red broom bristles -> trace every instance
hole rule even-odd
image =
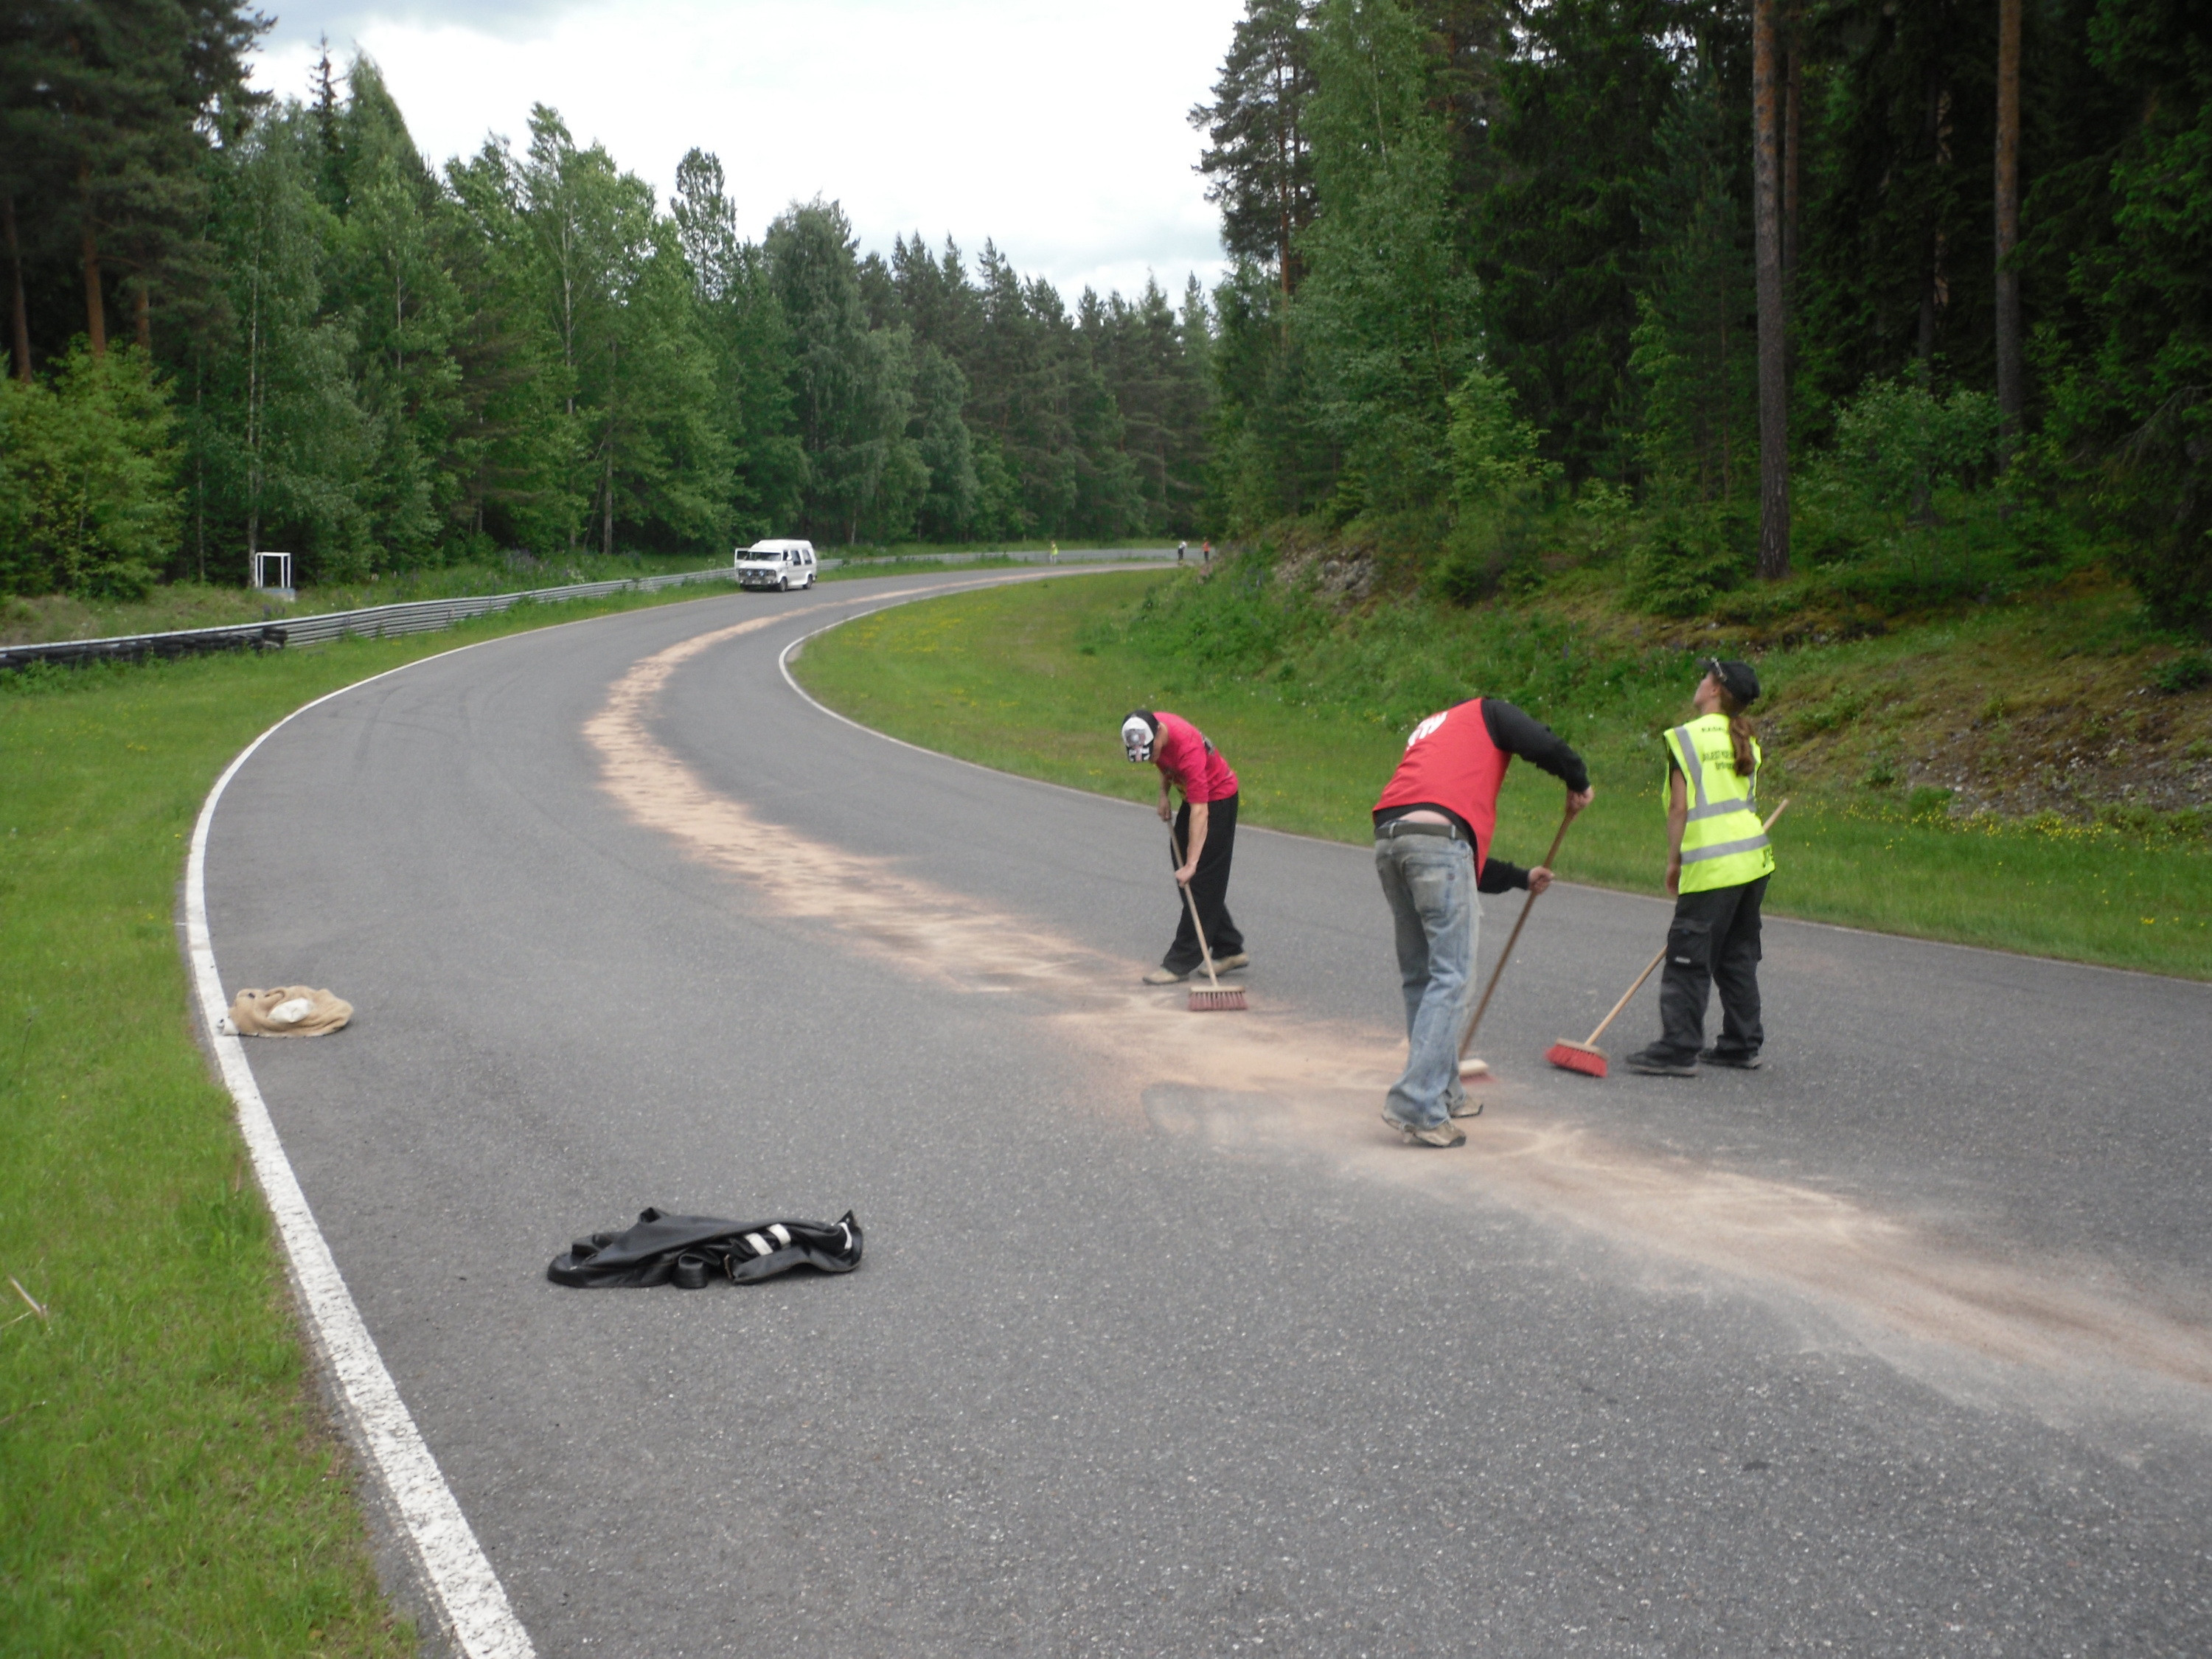
[[[1608,1075],[1607,1060],[1602,1052],[1589,1045],[1563,1040],[1553,1044],[1546,1053],[1546,1059],[1555,1066],[1586,1074],[1601,1079]]]

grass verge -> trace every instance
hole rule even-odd
[[[794,669],[812,694],[850,716],[897,737],[1006,770],[1139,801],[1153,797],[1156,775],[1125,763],[1115,734],[1129,708],[1170,705],[1202,725],[1237,768],[1248,822],[1352,842],[1369,839],[1369,810],[1403,746],[1403,726],[1357,699],[1310,697],[1309,679],[1208,672],[1204,658],[1160,654],[1129,624],[1166,584],[1195,580],[1153,571],[1031,583],[916,603],[855,620],[812,641]],[[1779,914],[1923,937],[2200,978],[2212,978],[2212,844],[2051,817],[2021,823],[1986,816],[1966,819],[1805,787],[1777,834],[1779,867],[1769,905]],[[1664,854],[1654,708],[1683,716],[1693,673],[1677,689],[1615,684],[1603,696],[1530,708],[1568,735],[1589,758],[1599,799],[1573,830],[1559,866],[1565,878],[1657,895]],[[1502,799],[1498,851],[1523,862],[1540,854],[1556,823],[1560,790],[1548,776],[1516,767]],[[1826,673],[1844,672],[1831,647],[1818,659]]]
[[[44,1311],[0,1280],[0,1650],[40,1655],[392,1655],[414,1651],[413,1633],[393,1618],[374,1581],[347,1456],[314,1397],[271,1224],[249,1174],[227,1093],[212,1082],[192,1034],[174,917],[176,886],[197,810],[221,769],[256,734],[307,700],[383,670],[505,633],[702,595],[682,591],[508,611],[442,633],[268,653],[0,676],[0,1266]]]

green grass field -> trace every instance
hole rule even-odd
[[[1188,664],[1161,664],[1101,623],[1127,611],[1164,577],[1157,571],[1050,580],[909,605],[851,623],[813,641],[794,669],[812,693],[853,718],[915,743],[1017,773],[1133,799],[1151,799],[1158,775],[1124,760],[1115,734],[1128,708],[1168,705],[1200,723],[1238,770],[1249,822],[1352,842],[1369,838],[1369,811],[1401,748],[1404,736],[1377,714],[1301,704],[1296,684],[1212,677]],[[2212,845],[2047,820],[2038,827],[1923,816],[1802,789],[1776,832],[1779,867],[1769,903],[1780,915],[2194,977],[2212,977]],[[1541,709],[1589,757],[1599,799],[1572,830],[1558,866],[1565,878],[1657,894],[1664,866],[1658,744],[1649,732],[1605,710]],[[1546,775],[1519,766],[1503,795],[1497,850],[1521,862],[1540,857],[1557,822],[1560,790]]]
[[[248,1172],[228,1095],[213,1083],[193,1038],[175,926],[176,888],[195,815],[218,772],[256,734],[311,698],[391,667],[501,634],[700,594],[677,593],[526,609],[441,634],[143,666],[0,675],[0,1653],[61,1656],[399,1654],[416,1645],[384,1603],[369,1565],[349,1463],[315,1399],[269,1217]],[[46,1310],[34,1314],[8,1277]]]

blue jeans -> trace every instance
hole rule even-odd
[[[1392,909],[1410,1050],[1405,1073],[1389,1091],[1385,1110],[1392,1118],[1418,1128],[1442,1124],[1464,1097],[1458,1074],[1458,1042],[1471,1009],[1480,921],[1473,849],[1465,841],[1431,836],[1405,836],[1376,842],[1377,875]]]

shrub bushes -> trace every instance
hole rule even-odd
[[[0,381],[0,591],[26,593],[62,592],[97,598],[131,599],[143,596],[174,547],[183,508],[173,483],[178,455],[167,393],[142,353],[120,348],[94,358],[80,344],[59,364],[51,384]]]

